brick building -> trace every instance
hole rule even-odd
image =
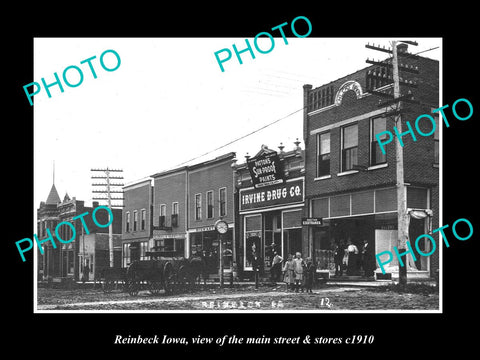
[[[232,163],[236,153],[228,153],[214,159],[197,164],[188,167],[188,183],[187,187],[188,217],[187,243],[186,250],[186,255],[202,252],[205,257],[209,274],[217,274],[219,270],[220,246],[219,247],[220,238],[214,226],[217,220],[221,219],[228,223],[228,230],[223,236],[223,265],[225,270],[230,268],[235,255],[235,218],[234,193],[234,181]]]
[[[127,267],[133,260],[142,260],[146,258],[146,253],[153,245],[152,241],[153,199],[153,188],[151,184],[151,179],[147,179],[136,183],[128,185],[123,187],[124,202],[123,215],[122,238],[122,267]]]
[[[209,274],[217,274],[219,266],[219,238],[214,226],[215,222],[219,219],[227,221],[229,229],[223,237],[225,253],[224,264],[226,269],[231,265],[234,249],[234,234],[235,212],[233,194],[233,171],[231,166],[235,153],[229,153],[210,160],[189,166],[185,166],[152,175],[153,181],[153,225],[152,240],[149,249],[169,252],[175,255],[188,257],[196,253],[201,253],[205,256]]]
[[[309,253],[315,257],[318,270],[334,273],[333,247],[340,243],[344,248],[349,240],[361,251],[364,239],[375,249],[375,253],[392,249],[397,239],[396,164],[395,139],[386,146],[386,156],[381,151],[374,135],[386,129],[393,133],[394,119],[387,113],[391,111],[390,105],[378,105],[386,99],[379,92],[393,94],[393,84],[390,68],[373,65],[326,84],[313,89],[311,85],[304,85],[304,123],[306,204],[309,216],[323,218],[325,226],[308,229],[308,241]],[[410,211],[409,238],[412,242],[421,234],[439,226],[439,140],[438,125],[435,134],[427,137],[417,135],[414,142],[410,133],[402,137],[404,144],[404,179],[407,186],[407,207]],[[404,67],[412,69],[418,68],[418,74],[405,74],[400,87],[401,93],[406,94],[410,89],[417,103],[402,102],[402,132],[407,130],[406,120],[413,126],[417,117],[422,114],[428,114],[439,105],[439,65],[437,61],[422,57],[406,56],[406,47],[399,48],[399,58]],[[431,276],[438,267],[438,251],[427,258],[416,253],[416,262],[409,254],[408,265],[409,276]],[[428,121],[418,123],[423,133],[430,133],[433,125]],[[393,261],[390,270],[394,277],[398,275],[398,263]],[[430,244],[420,240],[419,246],[425,253],[429,251]],[[355,274],[361,274],[361,268],[357,267]],[[437,241],[438,234],[432,234]]]
[[[56,247],[53,246],[51,241],[47,241],[42,244],[44,252],[43,256],[38,249],[38,260],[37,265],[39,276],[39,280],[61,278],[71,278],[78,282],[81,278],[84,265],[89,265],[89,277],[93,279],[97,265],[103,267],[109,258],[108,251],[108,240],[106,246],[99,243],[95,244],[96,234],[108,233],[108,228],[99,227],[93,222],[92,215],[94,209],[98,206],[98,202],[94,202],[92,207],[85,206],[84,201],[78,200],[74,197],[70,198],[67,193],[62,202],[54,185],[53,185],[45,202],[41,202],[37,212],[37,236],[40,241],[47,239],[49,230]],[[69,222],[73,224],[75,229],[75,236],[73,240],[67,243],[59,242],[54,229],[62,222]],[[112,223],[114,238],[114,251],[116,247],[117,261],[119,263],[120,253],[121,209],[112,209],[113,219]],[[73,220],[73,218],[87,212],[89,214],[82,217],[90,233],[89,241],[93,242],[93,252],[88,253],[84,250],[88,240],[84,240],[88,237],[80,219]],[[73,237],[73,230],[68,225],[63,225],[58,228],[58,232],[61,239],[68,240]],[[108,211],[96,211],[96,219],[99,224],[108,224]]]
[[[181,167],[152,175],[153,181],[153,237],[152,250],[173,252],[176,256],[187,256],[186,248],[188,220],[187,193],[188,167]]]
[[[304,152],[296,141],[294,150],[284,152],[284,146],[280,145],[278,153],[264,145],[258,153],[252,158],[247,158],[246,162],[235,166],[238,217],[237,224],[238,249],[236,258],[239,270],[243,272],[243,276],[248,277],[252,270],[252,259],[255,252],[263,259],[263,269],[267,276],[270,269],[274,251],[284,258],[289,254],[294,254],[298,252],[305,254],[308,249],[305,244],[305,231],[302,226],[302,219],[304,215]],[[276,180],[266,183],[259,183],[255,185],[253,181],[257,174],[263,174],[270,179],[274,179],[267,172],[274,174]],[[258,164],[259,167],[266,165],[265,171],[252,168]],[[252,164],[250,170],[248,164]]]

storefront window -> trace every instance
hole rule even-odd
[[[282,247],[281,241],[282,233],[281,212],[277,211],[278,212],[270,212],[265,214],[265,248],[264,255],[265,265],[270,268],[271,264],[271,260],[273,259],[273,252],[277,251],[281,257],[282,255]]]
[[[262,247],[262,214],[256,215],[249,215],[245,216],[245,235],[244,254],[245,268],[251,268],[252,264],[253,254],[258,253],[261,257],[262,255],[261,251]]]
[[[301,223],[302,211],[298,210],[290,211],[292,210],[287,210],[282,212],[283,220],[283,253],[286,257],[289,254],[295,255],[296,251],[302,253],[302,232]],[[303,257],[306,257],[306,254],[302,254]]]
[[[322,270],[335,270],[334,257],[334,252],[332,248],[327,229],[325,228],[318,228],[314,227],[312,231],[313,231],[313,243],[315,262],[317,269]]]
[[[128,267],[130,263],[130,250],[129,243],[125,243],[123,244],[122,259],[122,267]]]
[[[72,251],[68,251],[68,272],[69,274],[73,274],[74,272],[74,252]]]

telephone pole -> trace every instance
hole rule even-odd
[[[123,176],[111,176],[110,173],[115,172],[121,173],[124,171],[120,169],[109,169],[108,167],[104,169],[91,169],[92,172],[102,172],[106,175],[96,176],[92,176],[91,179],[101,179],[106,180],[106,183],[93,183],[92,186],[99,186],[104,188],[100,190],[93,190],[92,193],[99,193],[106,194],[106,197],[93,197],[94,200],[107,200],[107,206],[112,210],[112,201],[124,200],[123,198],[113,197],[110,195],[113,193],[123,193],[123,190],[115,190],[116,187],[120,187],[124,185],[123,183],[113,183],[109,180],[114,179],[123,179]],[[114,267],[113,237],[113,222],[109,215],[109,261],[110,267]],[[123,207],[123,205],[113,205],[113,207]]]
[[[404,176],[403,147],[400,143],[400,140],[397,135],[395,143],[396,149],[397,203],[398,229],[398,241],[397,246],[400,254],[406,251],[406,241],[408,240],[407,211],[407,204],[406,187],[404,181]],[[392,47],[393,57],[392,61],[393,69],[394,99],[398,99],[400,96],[400,88],[398,64],[397,41],[392,41]],[[407,285],[407,267],[408,263],[406,260],[404,266],[399,266],[399,282],[401,286]],[[402,133],[401,113],[399,112],[394,115],[395,125],[399,133]],[[401,110],[402,106],[402,102],[398,100],[397,109]]]
[[[365,47],[375,50],[381,51],[392,54],[391,60],[380,62],[367,60],[367,62],[373,64],[385,67],[392,68],[393,95],[376,91],[372,89],[371,93],[384,97],[391,98],[385,102],[378,105],[383,107],[387,104],[396,104],[395,109],[389,114],[394,117],[394,122],[399,134],[402,134],[402,120],[401,116],[402,110],[402,101],[417,103],[410,92],[406,95],[402,95],[400,91],[400,84],[412,87],[417,87],[416,82],[400,79],[399,70],[411,73],[418,74],[418,68],[412,66],[404,65],[399,66],[398,41],[391,41],[392,50],[368,44]],[[404,164],[403,147],[400,143],[400,138],[395,136],[396,172],[397,206],[397,248],[400,254],[405,253],[409,230],[407,220],[407,194],[406,185],[404,181]],[[408,261],[406,257],[404,266],[398,266],[399,276],[399,283],[402,287],[407,284],[407,271]],[[413,45],[417,45],[417,43],[412,41],[401,41],[401,43],[407,43]],[[405,53],[401,53],[401,55],[415,58],[415,55]]]

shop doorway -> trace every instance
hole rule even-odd
[[[284,249],[283,251],[286,258],[290,254],[295,255],[296,251],[302,253],[302,228],[294,229],[286,229],[283,231],[284,241]]]
[[[415,266],[412,265],[413,268],[420,271],[427,271],[429,267],[429,262],[428,264],[429,257],[423,256],[418,253],[415,245],[417,237],[421,235],[426,233],[425,228],[425,219],[416,219],[411,216],[409,227],[409,241],[413,250],[416,259],[414,262]],[[423,254],[431,252],[431,246],[429,241],[424,237],[419,240],[417,244],[419,249]]]

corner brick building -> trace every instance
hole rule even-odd
[[[108,227],[98,227],[94,222],[92,216],[94,209],[99,206],[98,202],[94,202],[92,207],[85,206],[85,202],[74,197],[70,198],[67,193],[61,201],[54,183],[46,200],[41,202],[37,212],[37,236],[40,241],[47,239],[49,230],[56,247],[53,246],[51,241],[47,241],[42,244],[44,254],[37,248],[38,259],[37,263],[38,275],[38,280],[49,280],[58,281],[69,278],[78,281],[82,279],[84,266],[88,264],[89,270],[87,280],[94,280],[103,268],[109,265],[108,234]],[[120,266],[120,251],[121,215],[122,209],[112,209],[113,217],[112,228],[113,232],[114,260],[116,266]],[[57,225],[63,222],[71,222],[75,228],[75,237],[71,242],[63,243],[58,240],[55,231]],[[68,225],[63,225],[58,228],[59,236],[65,240],[71,239],[73,235],[72,229]],[[108,224],[108,211],[102,210],[95,214],[97,222],[101,224]],[[80,219],[73,220],[73,218],[87,212],[89,213],[83,217],[86,228],[90,231],[88,235]]]
[[[344,247],[349,240],[361,251],[365,239],[376,253],[387,250],[393,251],[397,243],[396,160],[394,122],[392,114],[392,104],[385,104],[388,98],[380,93],[393,94],[393,84],[391,67],[373,65],[316,88],[304,84],[305,195],[307,216],[323,218],[323,225],[309,228],[305,240],[310,254],[315,257],[318,271],[333,274],[335,269],[333,255],[335,244]],[[400,91],[402,95],[411,92],[413,102],[402,102],[402,131],[407,132],[407,120],[413,129],[416,141],[408,134],[402,136],[404,160],[404,181],[407,185],[407,207],[409,211],[409,239],[413,246],[418,236],[429,232],[439,226],[439,145],[438,116],[431,111],[439,107],[439,62],[419,56],[408,56],[405,47],[399,47],[399,61],[403,69],[419,69],[417,74],[400,71],[401,82]],[[439,264],[438,248],[430,257],[421,256],[415,251],[416,261],[408,254],[408,277],[432,277]],[[431,136],[420,136],[415,128],[415,120],[421,114],[431,114],[437,123],[436,130]],[[375,135],[386,130],[391,131],[394,137],[386,147],[386,156],[382,153]],[[433,124],[424,118],[418,125],[423,134],[431,132]],[[423,238],[419,243],[419,247],[424,254],[430,252],[431,244]],[[398,278],[398,263],[395,257],[387,271]],[[362,274],[360,262],[354,274]],[[438,245],[438,232],[433,235]]]

